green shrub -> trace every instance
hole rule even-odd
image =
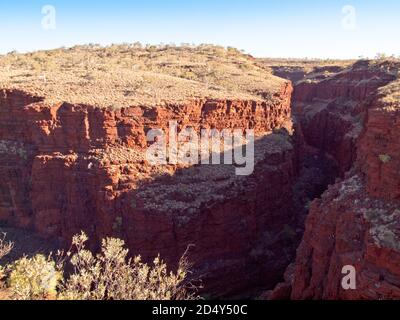
[[[11,291],[12,296],[19,300],[33,300],[53,298],[56,296],[56,290],[58,283],[61,279],[61,273],[57,271],[55,262],[42,255],[36,255],[35,257],[31,258],[24,257],[17,261],[7,267],[7,271],[9,272],[8,283],[9,290]]]
[[[192,295],[186,290],[185,281],[188,271],[187,261],[182,258],[176,273],[168,272],[166,264],[157,256],[152,266],[143,263],[140,256],[128,260],[128,250],[124,248],[125,242],[119,239],[108,238],[103,240],[101,253],[95,256],[89,251],[85,249],[85,244],[88,239],[83,232],[80,236],[74,236],[73,243],[76,253],[72,255],[70,261],[74,270],[67,280],[62,283],[60,290],[59,299],[68,300],[158,300],[193,299]]]
[[[43,255],[37,255],[32,258],[24,257],[6,267],[3,275],[7,277],[5,293],[13,299],[22,300],[56,299],[65,300],[182,300],[195,299],[193,286],[190,294],[186,280],[189,268],[186,258],[182,258],[176,273],[168,271],[165,263],[158,256],[151,265],[143,263],[140,256],[130,259],[128,257],[128,250],[124,248],[124,240],[109,238],[103,240],[101,252],[95,255],[84,247],[89,237],[82,233],[73,238],[71,249],[67,253],[59,252],[57,261]],[[11,244],[5,244],[1,239],[0,244],[0,253],[7,254],[12,248]],[[72,270],[68,274],[64,272],[71,264]]]
[[[9,254],[13,247],[13,243],[9,242],[5,242],[5,233],[2,238],[1,236],[0,239],[0,260],[4,257]],[[5,270],[1,265],[0,268],[0,288],[3,287],[3,280],[5,276]]]
[[[392,160],[391,156],[386,154],[381,154],[383,155],[379,155],[379,158],[382,163],[388,163]]]

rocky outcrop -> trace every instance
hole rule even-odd
[[[298,250],[293,277],[291,299],[330,299],[334,300],[365,299],[377,300],[384,299],[400,299],[400,271],[398,267],[400,262],[398,223],[399,215],[398,202],[390,202],[369,197],[365,190],[365,184],[362,178],[357,174],[328,189],[320,200],[316,200],[313,204],[306,222],[306,233]],[[341,270],[346,266],[353,266],[356,271],[356,288],[352,290],[343,290],[342,281],[345,275]]]
[[[147,262],[159,253],[172,268],[189,246],[189,259],[193,264],[194,278],[202,278],[205,292],[214,296],[226,296],[253,291],[256,286],[271,286],[279,280],[285,268],[294,255],[295,246],[290,244],[293,236],[292,186],[295,174],[292,139],[285,129],[275,133],[271,131],[290,126],[291,118],[290,102],[292,89],[288,82],[268,102],[209,100],[196,100],[184,105],[168,105],[156,108],[130,107],[114,110],[65,103],[46,105],[41,99],[16,90],[3,90],[0,95],[0,222],[9,226],[31,229],[46,237],[57,237],[69,241],[71,236],[83,230],[97,243],[105,236],[116,236],[124,238],[133,254],[141,254]],[[236,176],[233,167],[228,165],[193,167],[177,165],[151,166],[143,156],[147,146],[146,133],[153,128],[168,130],[169,120],[177,120],[179,129],[191,127],[197,130],[204,128],[217,129],[233,128],[254,129],[259,138],[256,142],[256,164],[254,173],[246,177]]]
[[[334,68],[300,76],[296,68],[293,77],[298,80],[291,104],[292,86],[287,82],[267,101],[198,99],[182,104],[168,104],[158,107],[129,107],[117,109],[107,109],[84,105],[64,103],[49,106],[44,99],[16,90],[0,91],[0,177],[0,224],[34,230],[44,237],[54,237],[69,241],[72,235],[84,230],[93,241],[93,247],[106,235],[124,238],[132,254],[141,254],[147,262],[160,253],[172,269],[186,250],[193,265],[193,278],[203,280],[204,293],[214,297],[250,297],[281,282],[263,297],[272,299],[398,299],[400,283],[399,264],[400,152],[398,98],[389,97],[388,92],[398,92],[398,64],[391,62],[371,62],[361,61],[348,68]],[[254,129],[257,134],[255,146],[255,171],[249,176],[237,176],[233,165],[176,165],[151,166],[144,155],[148,145],[146,135],[149,130],[157,128],[168,133],[170,120],[176,121],[180,130],[190,127],[196,129]],[[357,286],[356,290],[346,290],[341,286],[343,266],[352,266],[356,269]],[[294,136],[292,131],[291,109],[294,115]]]
[[[387,200],[396,200],[400,199],[400,174],[399,170],[400,166],[400,114],[398,108],[382,104],[380,101],[375,101],[369,110],[366,122],[366,128],[365,132],[360,140],[358,152],[359,163],[362,171],[366,177],[366,189],[371,196]]]
[[[333,74],[328,74],[324,80],[319,77],[306,79],[296,85],[293,100],[293,110],[295,116],[301,124],[306,144],[315,148],[331,156],[336,162],[341,176],[351,168],[356,158],[356,150],[357,140],[362,130],[366,110],[378,88],[384,86],[395,79],[394,75],[386,70],[390,66],[380,65],[371,65],[366,61],[360,61],[350,68]]]
[[[379,90],[373,89],[381,79],[393,79],[398,69],[397,63],[385,63],[369,65],[363,74],[379,71],[385,74],[374,77],[372,83],[365,82],[361,91],[359,86],[349,88],[345,90],[347,98],[364,98],[364,103],[360,100],[358,109],[363,115],[360,129],[354,142],[356,154],[351,156],[351,170],[344,175],[343,179],[330,186],[320,199],[315,200],[312,204],[305,225],[305,232],[294,263],[286,272],[285,282],[281,283],[272,291],[267,294],[268,299],[326,299],[337,300],[372,299],[400,299],[400,247],[399,218],[400,198],[398,193],[400,184],[398,171],[399,165],[398,100],[387,97],[388,92],[394,92],[387,88],[398,87],[397,82],[392,82]],[[342,286],[342,281],[346,274],[341,272],[346,265],[355,268],[356,288],[349,289]],[[360,63],[346,73],[346,77],[359,78],[362,64]],[[315,136],[326,136],[326,133],[314,131],[319,126],[315,123],[305,121],[314,129],[303,127],[304,131],[311,130]],[[340,163],[344,164],[338,148],[334,148],[330,151]],[[336,146],[343,145],[342,138],[347,137],[340,134]],[[310,140],[314,145],[318,145],[316,141]],[[380,83],[383,87],[386,81]]]

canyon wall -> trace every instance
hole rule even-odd
[[[400,239],[399,226],[400,190],[399,167],[400,154],[399,141],[399,115],[398,100],[387,98],[388,91],[396,91],[396,76],[399,64],[391,62],[359,62],[348,70],[325,80],[308,85],[304,83],[295,88],[295,110],[302,123],[302,129],[307,143],[332,156],[338,164],[341,179],[331,185],[323,195],[312,203],[305,224],[305,232],[294,263],[287,269],[284,282],[280,283],[273,291],[267,293],[268,299],[330,299],[334,300],[363,299],[400,299]],[[346,274],[342,272],[344,266],[353,266],[356,271],[356,289],[345,290],[341,283]],[[387,89],[394,86],[394,90]]]
[[[399,189],[400,189],[399,169],[400,152],[398,131],[399,111],[388,109],[378,101],[374,101],[369,107],[364,130],[357,145],[358,158],[353,170],[349,172],[343,181],[330,187],[320,200],[314,202],[307,220],[305,237],[298,251],[293,276],[293,284],[292,299],[400,299],[400,235],[399,231],[400,205]],[[355,290],[343,290],[341,283],[343,277],[342,268],[347,265],[354,266],[356,271],[357,286]]]
[[[114,110],[66,103],[48,105],[42,99],[17,90],[2,90],[0,96],[0,224],[32,230],[44,237],[60,239],[67,243],[73,235],[83,230],[90,236],[94,248],[106,235],[124,238],[132,254],[140,254],[147,262],[160,254],[173,269],[185,251],[193,267],[193,279],[203,279],[203,293],[212,297],[252,297],[285,279],[264,297],[272,299],[400,299],[400,238],[399,224],[400,212],[400,147],[398,98],[390,98],[389,93],[398,92],[398,63],[361,61],[347,68],[334,67],[300,76],[298,69],[294,68],[296,85],[293,97],[289,81],[267,101],[221,100],[196,99],[183,105],[168,104],[158,107],[128,107]],[[149,145],[145,136],[150,129],[161,129],[168,133],[170,120],[177,121],[178,129],[254,129],[257,134],[255,145],[255,170],[251,176],[237,176],[233,165],[173,165],[151,166],[145,158],[145,152]],[[343,278],[342,267],[348,265],[355,267],[357,278],[357,290],[344,290],[341,284]]]
[[[294,162],[295,155],[292,138],[285,128],[291,128],[291,84],[285,83],[269,102],[209,100],[201,99],[182,105],[168,105],[156,108],[130,107],[114,110],[64,103],[49,106],[40,98],[15,90],[2,90],[0,94],[0,224],[32,230],[45,237],[63,239],[68,243],[73,235],[84,230],[96,245],[105,236],[117,236],[125,239],[132,254],[141,254],[146,261],[151,261],[158,253],[173,268],[188,248],[188,258],[193,265],[194,278],[202,278],[205,292],[213,296],[231,296],[238,293],[246,294],[258,286],[262,287],[274,285],[280,279],[285,268],[293,258],[295,247],[292,243],[294,217],[292,207],[292,186],[296,173]],[[236,176],[232,165],[186,167],[177,165],[151,166],[143,156],[147,147],[146,134],[152,128],[168,130],[169,120],[177,120],[179,129],[188,127],[218,129],[233,128],[254,129],[258,136],[255,146],[256,154],[256,165],[254,173],[247,177]]]
[[[320,75],[299,82],[296,86],[293,99],[293,112],[300,124],[304,138],[306,144],[326,154],[336,161],[341,177],[351,168],[356,158],[356,148],[357,140],[363,128],[363,123],[367,107],[371,102],[377,89],[387,84],[395,79],[395,75],[388,73],[385,66],[370,66],[367,61],[360,61],[349,68],[333,74],[328,73],[325,77]]]

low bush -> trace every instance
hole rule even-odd
[[[5,233],[4,235],[0,237],[0,260],[8,254],[9,254],[13,247],[13,243],[5,241],[5,235],[6,237]]]
[[[0,237],[0,263],[2,258],[9,254],[13,247],[13,243],[9,242],[5,242],[5,233],[4,235]],[[1,290],[4,286],[4,282],[3,281],[5,277],[5,268],[3,268],[0,264],[0,288]]]
[[[157,300],[190,299],[194,297],[186,291],[185,281],[188,271],[188,264],[185,258],[182,258],[176,273],[168,272],[166,264],[157,256],[152,266],[143,263],[140,256],[128,260],[128,250],[124,248],[124,240],[109,238],[103,240],[101,253],[95,256],[84,247],[87,240],[87,235],[83,234],[74,237],[73,244],[75,251],[70,260],[74,270],[67,280],[63,281],[60,287],[59,299],[78,300]]]
[[[379,158],[381,162],[387,164],[385,163],[389,163],[392,159],[391,156],[386,154],[381,154],[383,155],[379,155]]]
[[[189,271],[189,266],[185,256],[181,259],[176,273],[168,271],[166,264],[158,256],[151,265],[143,263],[140,256],[128,259],[128,251],[123,240],[112,238],[103,239],[101,251],[97,256],[85,248],[88,238],[85,233],[73,237],[72,247],[66,252],[58,252],[55,260],[51,256],[47,258],[43,255],[37,255],[32,258],[24,257],[1,270],[6,278],[7,291],[12,299],[23,300],[53,299],[68,300],[185,300],[194,299],[196,288],[189,286],[186,279]],[[1,239],[0,244],[0,257],[8,253],[12,248],[12,244],[6,244]],[[69,273],[64,270],[73,269]]]
[[[37,255],[32,258],[24,257],[13,263],[6,268],[7,272],[9,273],[7,283],[10,292],[13,297],[18,300],[39,300],[56,298],[57,294],[57,286],[62,277],[61,272],[57,270],[56,263],[49,258],[47,258],[43,255]]]

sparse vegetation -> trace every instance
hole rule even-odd
[[[61,272],[57,270],[55,262],[43,255],[37,255],[32,258],[24,257],[6,267],[6,272],[9,272],[7,284],[13,298],[20,300],[38,300],[55,298],[57,294],[56,288],[58,283],[62,277]]]
[[[123,219],[122,217],[116,217],[113,224],[113,231],[117,233],[120,233],[122,229]]]
[[[0,260],[8,254],[9,254],[13,247],[13,243],[5,241],[5,234],[3,234],[0,238]]]
[[[189,266],[185,256],[181,259],[176,273],[167,271],[167,266],[158,256],[154,261],[153,266],[143,263],[140,256],[128,258],[129,251],[124,248],[124,240],[109,238],[103,240],[101,252],[96,255],[86,249],[85,245],[88,239],[85,233],[73,237],[73,244],[67,253],[58,252],[55,259],[41,255],[37,255],[32,258],[24,257],[5,267],[0,275],[6,278],[6,294],[1,295],[13,299],[24,300],[43,299],[78,300],[162,300],[195,299],[195,289],[192,285],[188,291],[187,277],[189,270]],[[12,248],[12,244],[5,243],[3,238],[0,242],[0,257],[8,253]],[[72,272],[65,271],[71,266]]]
[[[3,258],[10,253],[13,247],[13,243],[5,241],[5,235],[4,233],[1,237],[0,235],[0,263],[2,259]],[[3,289],[4,285],[5,272],[5,269],[0,265],[0,292]],[[0,300],[2,295],[1,292],[0,293]]]
[[[357,60],[347,60],[321,59],[299,58],[298,59],[292,58],[285,59],[283,58],[279,59],[279,58],[275,59],[271,58],[263,58],[258,60],[263,66],[268,67],[282,67],[303,68],[307,73],[311,72],[317,68],[333,67],[340,66],[344,68],[349,66]]]
[[[381,102],[382,102],[386,111],[392,112],[400,110],[400,81],[399,74],[396,74],[397,80],[394,81],[390,83],[386,86],[381,88],[379,92],[382,98],[381,97]]]
[[[167,103],[183,103],[190,99],[201,98],[242,99],[263,100],[266,92],[278,90],[283,81],[256,64],[256,60],[236,49],[210,45],[193,46],[188,44],[180,46],[165,45],[155,46],[144,46],[137,44],[112,45],[106,48],[95,45],[78,46],[67,49],[63,48],[49,51],[41,51],[25,54],[11,53],[0,57],[0,88],[13,88],[25,90],[40,97],[45,97],[47,102],[54,103],[62,101],[89,104],[98,106],[119,108],[125,106],[140,105],[155,106]]]
[[[386,154],[382,154],[378,156],[380,157],[379,158],[381,162],[385,164],[390,162],[392,159],[390,155]]]

